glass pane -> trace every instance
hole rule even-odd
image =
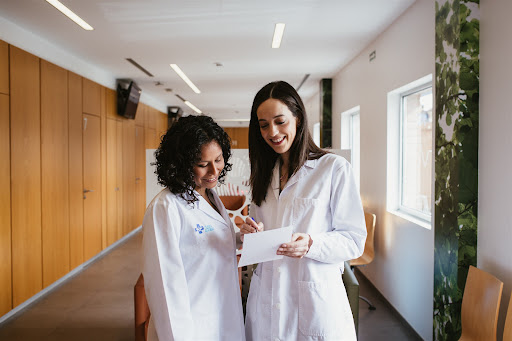
[[[402,119],[401,190],[401,207],[408,209],[430,216],[431,212],[431,193],[432,159],[432,88],[428,88],[402,97]]]

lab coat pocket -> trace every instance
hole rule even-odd
[[[293,198],[292,215],[292,223],[295,227],[295,232],[311,233],[314,232],[322,232],[329,225],[326,223],[320,223],[325,221],[327,215],[328,205],[328,201],[320,199],[310,198]]]
[[[260,282],[260,278],[258,274],[254,270],[252,277],[251,276],[250,288],[246,304],[247,318],[255,323],[258,318],[258,307],[260,288],[261,283]]]
[[[345,290],[340,279],[339,281],[309,282],[299,281],[299,329],[302,334],[306,336],[339,337],[342,335],[344,326],[340,321],[346,313],[345,308],[349,304],[345,294]]]

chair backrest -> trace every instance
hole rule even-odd
[[[366,239],[364,251],[362,256],[354,260],[350,260],[350,266],[364,265],[368,264],[372,262],[374,258],[374,234],[376,223],[376,215],[371,213],[365,212],[365,220],[367,232],[367,237]]]
[[[503,334],[503,341],[512,341],[512,294],[511,297],[508,307],[506,317]]]
[[[497,327],[499,308],[502,294],[503,282],[486,272],[470,265],[463,296],[462,307],[462,331],[461,340],[496,341]]]

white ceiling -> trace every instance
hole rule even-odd
[[[60,0],[95,28],[86,32],[43,0],[0,0],[0,16],[73,55],[119,78],[131,78],[142,88],[142,92],[165,105],[179,105],[188,113],[192,112],[175,94],[190,101],[205,113],[217,119],[248,118],[253,97],[262,86],[273,80],[285,80],[297,88],[306,74],[311,74],[299,91],[305,102],[318,91],[320,79],[332,77],[411,5],[414,0],[235,0]],[[169,63],[177,63],[200,90],[202,94],[195,94],[170,68]],[[271,49],[274,24],[283,21],[286,25],[281,48]],[[132,58],[155,76],[149,77],[129,63],[125,58]],[[156,81],[164,84],[156,87]],[[223,63],[221,68],[214,63]],[[165,92],[168,87],[173,92]]]

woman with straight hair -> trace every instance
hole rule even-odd
[[[159,183],[165,187],[153,200],[147,208],[143,222],[143,272],[146,296],[151,314],[148,330],[148,340],[171,341],[207,340],[211,341],[244,340],[243,317],[237,267],[235,234],[231,220],[214,189],[232,167],[228,161],[231,155],[230,138],[209,116],[188,116],[181,118],[167,131],[156,153],[156,171]]]
[[[354,322],[341,276],[345,261],[357,258],[363,253],[366,233],[363,209],[350,164],[342,157],[328,152],[315,145],[308,130],[308,122],[303,102],[293,87],[284,81],[268,83],[256,95],[252,106],[249,130],[249,155],[251,167],[250,183],[252,191],[251,219],[247,219],[241,227],[242,235],[291,225],[293,230],[291,241],[280,246],[276,252],[284,258],[259,264],[252,277],[247,305],[246,328],[247,341],[272,340],[313,340],[317,341],[338,340],[356,341]]]

